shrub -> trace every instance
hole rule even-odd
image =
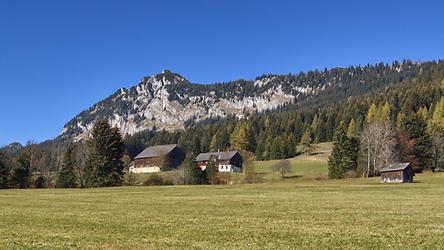
[[[166,179],[160,175],[156,173],[152,173],[154,174],[150,174],[148,178],[145,180],[143,184],[147,186],[157,186],[166,185],[170,185],[174,184],[171,182],[171,180]]]
[[[35,188],[46,188],[47,186],[47,181],[45,176],[41,175],[35,180],[34,186],[35,184]]]

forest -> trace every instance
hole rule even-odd
[[[147,146],[176,143],[190,155],[196,155],[201,152],[233,149],[253,153],[256,160],[285,159],[301,154],[310,154],[314,143],[334,141],[334,149],[329,161],[329,178],[364,177],[378,175],[380,169],[391,162],[406,161],[411,162],[416,172],[441,169],[443,164],[444,128],[444,61],[420,64],[402,63],[403,66],[413,65],[418,72],[402,80],[394,80],[394,84],[386,82],[381,89],[364,86],[354,95],[345,95],[350,91],[341,87],[324,100],[320,98],[308,100],[302,104],[293,104],[264,112],[247,114],[246,119],[238,119],[234,117],[215,118],[196,123],[190,121],[186,129],[173,132],[169,131],[147,130],[121,139],[123,150],[121,160],[123,169],[140,152]],[[66,152],[70,150],[78,174],[84,170],[87,163],[90,148],[86,142],[73,143],[63,137],[37,144],[31,142],[24,146],[12,144],[1,149],[0,182],[4,186],[21,186],[11,180],[22,175],[30,175],[37,176],[34,186],[50,186],[51,175],[55,173],[60,174],[66,161]],[[370,71],[376,72],[385,65],[374,65]],[[371,76],[380,79],[376,76],[372,72]],[[383,78],[387,82],[391,79]]]

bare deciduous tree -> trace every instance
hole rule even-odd
[[[272,168],[273,171],[281,174],[281,177],[284,178],[286,174],[291,172],[290,166],[290,162],[287,160],[281,160],[273,165]]]
[[[432,170],[433,172],[438,168],[440,168],[443,162],[443,155],[444,139],[441,133],[433,133],[432,137],[433,153],[433,166]]]
[[[84,187],[85,185],[85,175],[86,163],[88,155],[88,148],[86,144],[84,143],[79,143],[76,145],[75,152],[75,156],[76,166],[75,170],[78,178],[79,179],[80,187]]]
[[[362,134],[362,143],[363,151],[367,160],[367,168],[363,175],[367,177],[373,175],[378,174],[383,167],[395,162],[398,158],[398,155],[396,151],[396,138],[395,133],[392,128],[388,125],[383,123],[372,122],[365,128]]]

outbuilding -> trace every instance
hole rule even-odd
[[[409,183],[413,182],[413,177],[414,175],[412,167],[410,163],[396,163],[388,166],[380,170],[381,176],[381,182],[386,183]]]

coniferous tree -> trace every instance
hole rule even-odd
[[[218,172],[217,168],[218,166],[217,159],[211,158],[210,158],[206,165],[205,171],[206,181],[209,184],[217,184],[218,180],[217,179],[217,172]]]
[[[379,113],[379,118],[380,122],[384,123],[386,126],[390,126],[391,122],[391,109],[389,103],[386,101],[384,105],[381,108],[380,115]]]
[[[342,121],[335,134],[335,140],[333,144],[333,149],[331,154],[328,159],[329,178],[336,179],[344,178],[345,171],[356,169],[357,164],[356,160],[357,152],[357,147],[352,144],[351,140],[347,136],[347,131],[345,126]]]
[[[98,120],[94,125],[92,132],[92,138],[88,141],[89,153],[88,160],[86,166],[86,186],[91,187],[114,186],[121,185],[123,178],[123,165],[122,158],[124,154],[124,148],[121,135],[117,128],[111,128],[109,124],[106,120]]]
[[[373,103],[372,103],[367,114],[367,123],[371,123],[375,121],[377,116],[377,106]]]
[[[309,129],[307,129],[303,135],[299,144],[302,148],[302,151],[307,154],[312,152],[313,148],[311,144],[312,141],[311,136],[311,130]]]
[[[210,145],[210,151],[214,152],[219,150],[217,140],[217,134],[214,134],[212,137]]]
[[[10,169],[6,162],[4,161],[5,157],[0,151],[0,188],[7,188],[9,187],[10,175]]]
[[[30,183],[31,173],[31,154],[28,148],[25,148],[16,159],[16,163],[12,173],[11,181],[14,187],[22,188],[26,188],[29,187]]]
[[[75,155],[74,144],[70,143],[64,155],[62,166],[62,167],[58,175],[57,182],[56,186],[62,188],[73,188],[77,186],[77,177],[75,173],[75,168],[76,164],[75,159]]]
[[[415,139],[414,150],[414,154],[418,164],[414,167],[416,172],[420,172],[426,169],[431,169],[433,165],[432,162],[433,153],[432,150],[432,144],[430,136],[427,130],[427,124],[420,115],[415,114],[408,117],[404,120],[404,127],[410,139]]]
[[[433,132],[437,132],[444,133],[444,97],[441,97],[440,99],[435,106],[431,121],[429,123],[429,130]]]
[[[246,126],[242,123],[238,123],[235,128],[230,138],[230,144],[234,149],[241,150],[248,150],[248,134]]]
[[[347,131],[347,135],[350,139],[351,138],[356,136],[356,123],[354,119],[352,117],[352,119],[349,124]]]

